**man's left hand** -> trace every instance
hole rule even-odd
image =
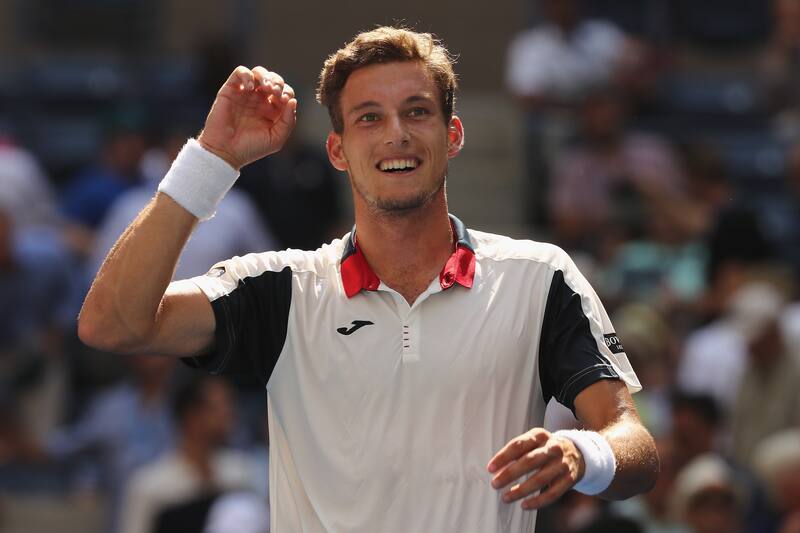
[[[526,497],[521,504],[523,509],[538,509],[553,502],[575,485],[583,476],[585,468],[583,456],[572,441],[566,438],[560,438],[541,428],[535,428],[509,441],[491,460],[487,466],[489,472],[495,474],[492,480],[492,486],[501,491],[511,483],[511,487],[503,493],[503,502],[510,503]]]

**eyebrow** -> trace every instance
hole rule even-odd
[[[351,109],[348,113],[348,115],[352,114],[367,108],[374,107],[380,107],[379,103],[375,101],[366,101],[357,105]]]
[[[361,103],[352,108],[348,113],[348,116],[358,112],[368,108],[381,107],[381,104],[376,101],[369,100]],[[431,97],[424,95],[417,94],[409,97],[404,100],[404,104],[416,103],[420,102],[433,103],[434,101]]]
[[[405,100],[405,103],[414,103],[421,102],[430,103],[434,103],[434,99],[428,96],[424,95],[415,95],[410,97]]]

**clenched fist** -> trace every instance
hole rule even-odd
[[[243,166],[280,150],[294,128],[297,103],[293,89],[281,76],[260,66],[249,69],[240,65],[232,73],[218,92],[198,141],[203,147],[222,158],[237,170]]]

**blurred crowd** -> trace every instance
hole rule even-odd
[[[80,90],[81,80],[97,75],[97,66],[47,64],[46,75],[77,80],[71,88],[52,81],[51,93],[21,98],[22,106],[0,105],[0,531],[34,533],[38,531],[134,533],[161,532],[268,532],[268,457],[264,384],[251,379],[226,380],[203,376],[167,358],[139,356],[121,357],[90,350],[76,338],[76,317],[92,279],[115,241],[154,195],[158,183],[188,137],[198,134],[218,87],[237,63],[234,51],[223,43],[209,42],[199,49],[180,81],[180,101],[163,100],[171,95],[149,91],[98,94]],[[323,152],[295,137],[279,154],[244,169],[236,187],[221,202],[214,218],[198,227],[182,254],[173,279],[198,276],[219,260],[255,251],[316,247],[343,233],[339,179]],[[37,105],[50,114],[38,130],[29,120]],[[71,139],[74,150],[61,153],[58,148]],[[57,68],[72,69],[70,76],[57,73]]]
[[[540,515],[539,527],[556,532],[612,531],[677,532],[799,532],[800,524],[800,306],[797,293],[800,262],[800,2],[793,0],[717,2],[581,2],[577,0],[544,0],[536,4],[536,24],[512,38],[507,58],[505,83],[525,115],[528,214],[549,239],[570,251],[609,309],[616,331],[645,389],[634,397],[641,416],[657,441],[663,467],[656,489],[643,496],[609,505],[574,493]],[[549,418],[555,426],[575,424],[568,414]]]
[[[526,191],[521,191],[532,235],[568,249],[603,300],[644,390],[634,398],[643,420],[658,442],[662,468],[657,488],[643,496],[611,504],[572,492],[539,515],[539,530],[555,532],[800,533],[800,31],[800,0],[675,1],[657,0],[543,0],[532,3],[532,26],[509,40],[505,82],[525,123]],[[75,530],[113,533],[263,531],[268,530],[268,469],[263,384],[242,378],[232,381],[196,375],[178,363],[154,357],[117,357],[92,351],[77,340],[75,318],[88,285],[111,246],[145,204],[186,138],[197,133],[218,86],[239,61],[224,43],[207,42],[187,72],[174,68],[159,90],[102,93],[115,83],[114,69],[96,78],[97,93],[76,96],[51,69],[53,94],[32,95],[34,111],[0,105],[0,531],[71,530],[67,522],[51,522],[78,509],[83,519]],[[348,230],[339,204],[337,178],[322,152],[296,138],[281,153],[249,166],[210,222],[200,225],[182,255],[175,279],[201,274],[218,260],[248,252],[284,248],[313,248]],[[578,423],[554,405],[547,418],[553,429]],[[33,134],[30,120],[44,120]]]

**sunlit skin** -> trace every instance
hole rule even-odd
[[[439,91],[430,75],[420,62],[394,62],[372,65],[355,71],[348,79],[341,93],[340,102],[344,125],[341,135],[333,132],[328,136],[327,147],[330,160],[336,169],[347,172],[353,187],[357,211],[365,207],[375,214],[400,214],[434,204],[433,209],[446,210],[444,184],[449,159],[457,155],[463,145],[463,127],[459,118],[454,116],[447,124],[444,118]],[[394,160],[411,160],[416,167],[394,172],[382,171],[379,164]]]
[[[348,173],[352,187],[359,246],[373,270],[383,282],[401,294],[410,306],[436,277],[452,252],[453,245],[444,184],[449,160],[460,152],[464,138],[463,126],[458,116],[445,121],[439,90],[422,63],[410,61],[369,65],[351,74],[341,92],[339,101],[344,125],[341,133],[331,132],[326,143],[329,158],[334,168]],[[381,168],[400,162],[411,165],[403,170],[391,172]]]

